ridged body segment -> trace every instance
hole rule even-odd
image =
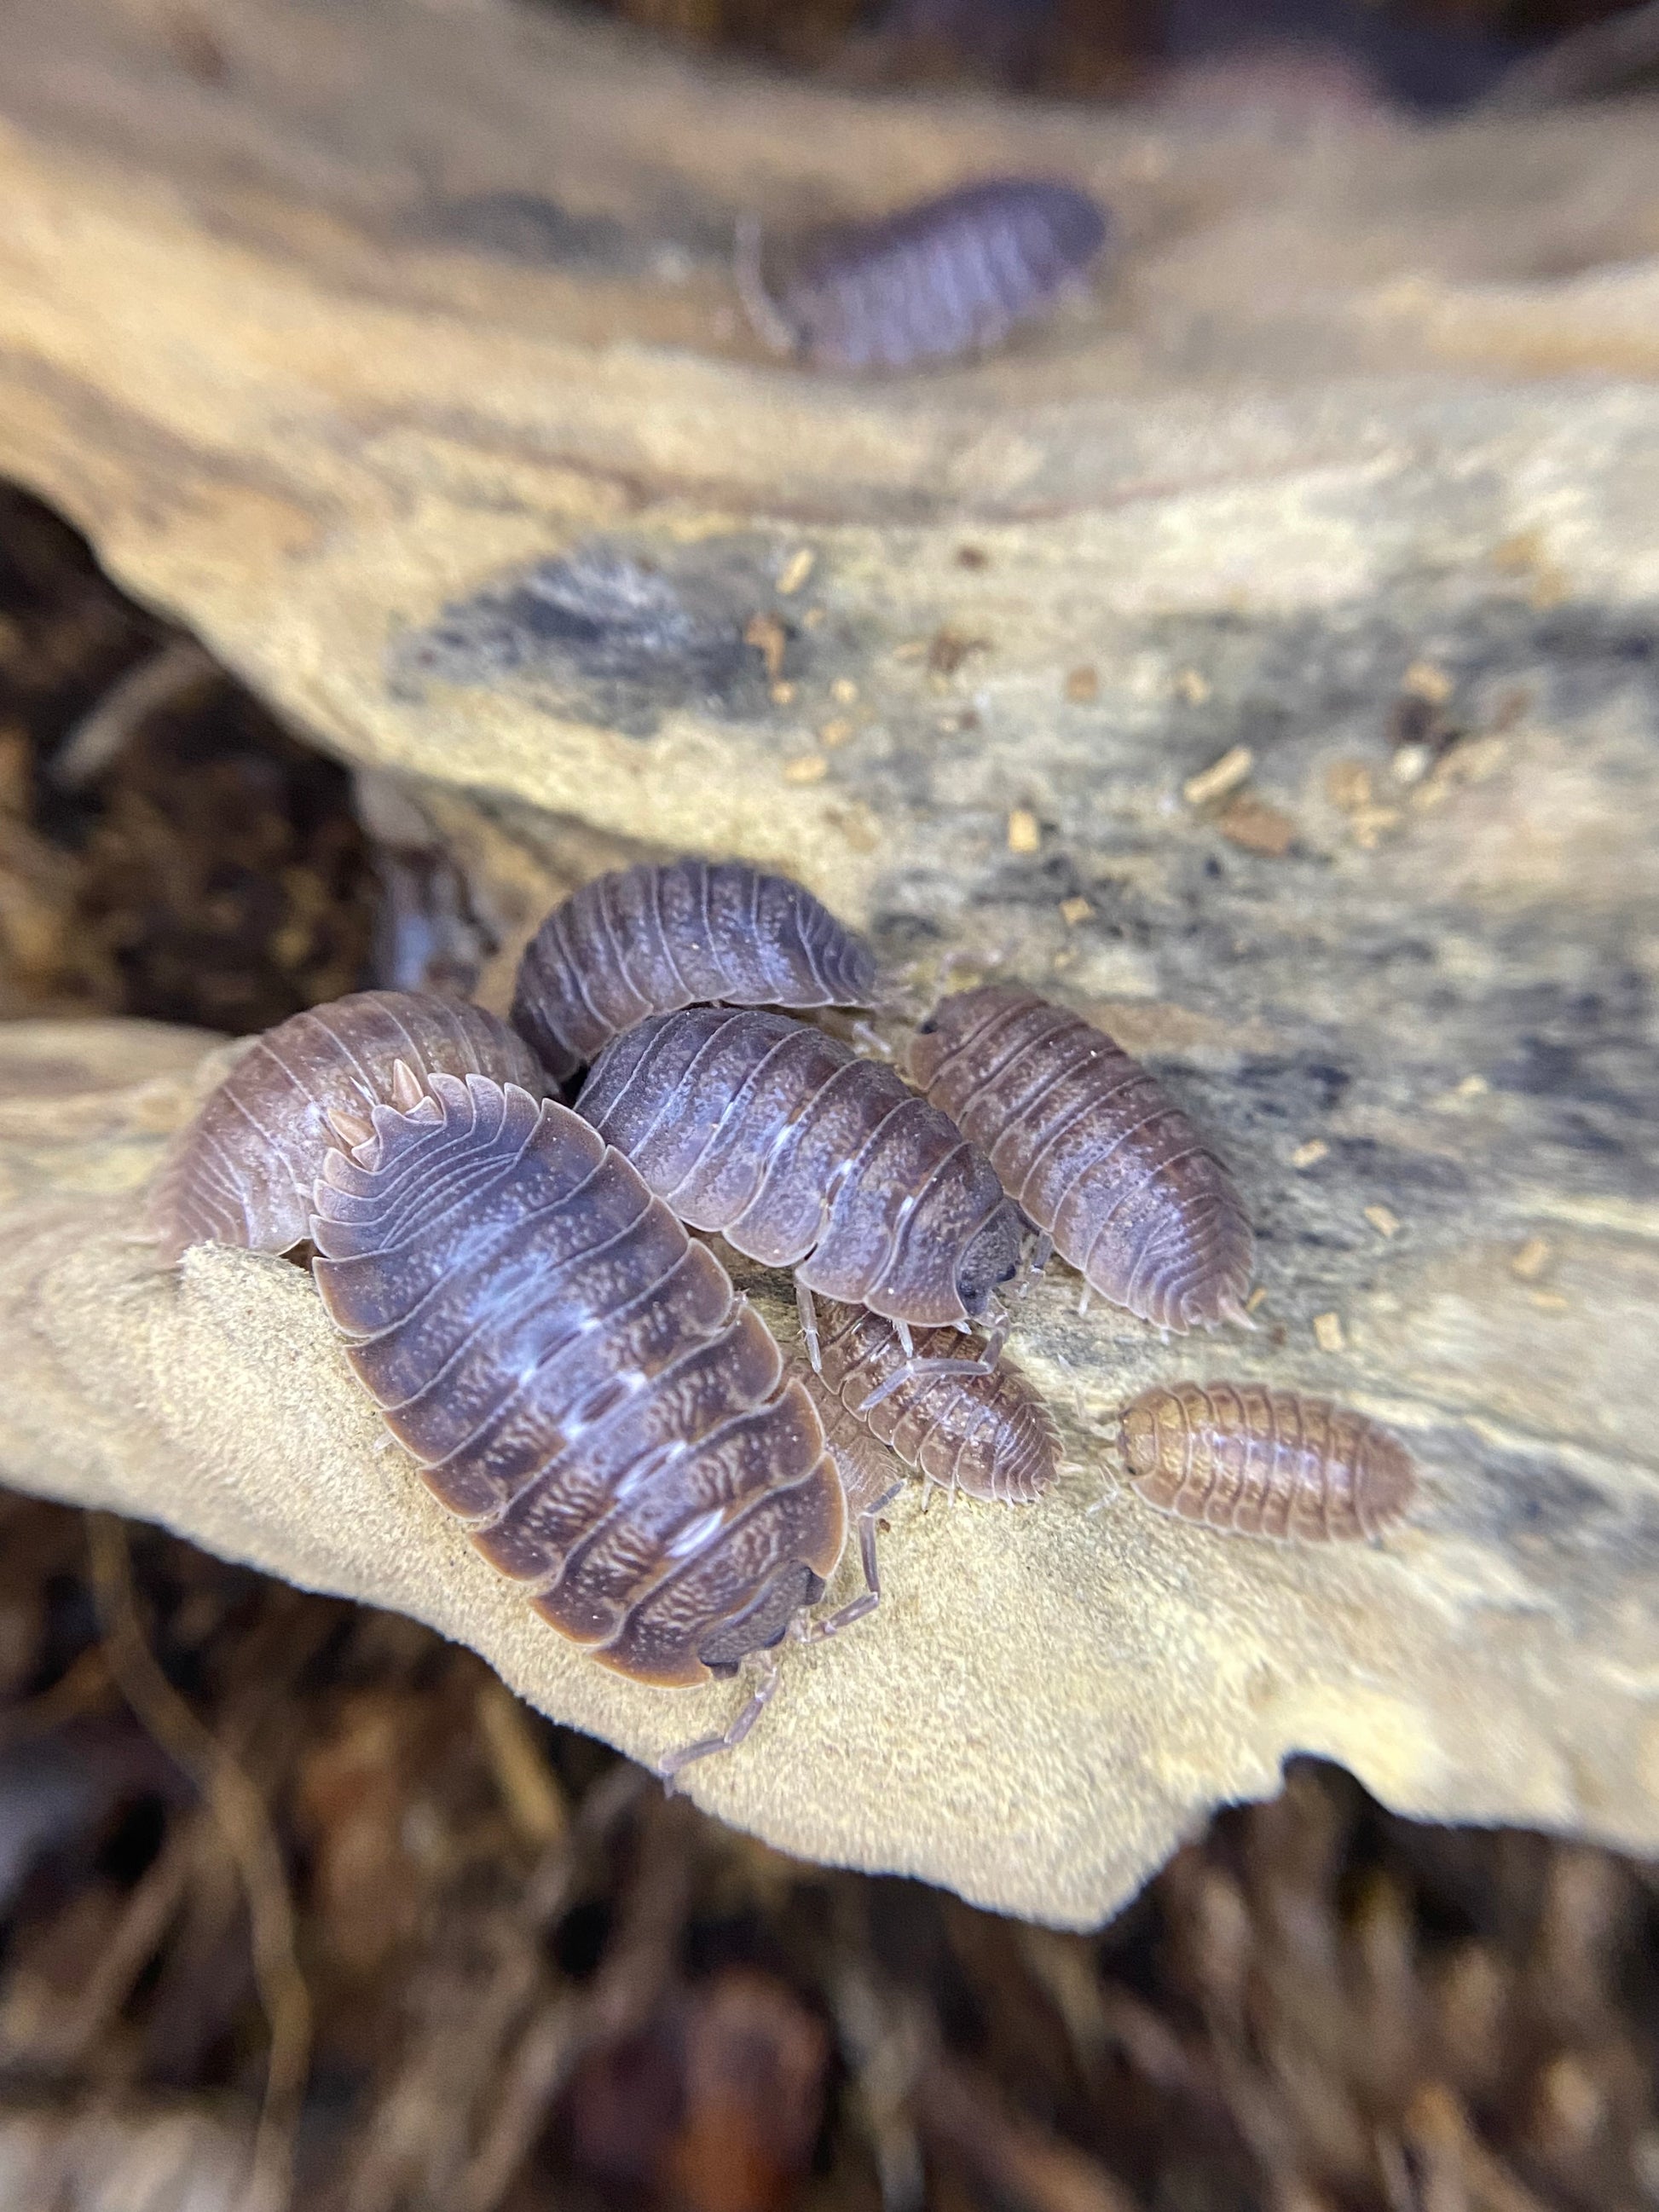
[[[641,865],[597,878],[557,907],[544,919],[521,959],[512,1012],[513,1024],[561,1083],[592,1061],[610,1040],[650,1015],[704,1003],[803,1008],[868,1006],[876,988],[877,970],[870,949],[799,884],[744,865],[684,859],[665,866]]]
[[[614,1670],[659,1685],[692,1685],[781,1636],[794,1613],[819,1596],[843,1547],[845,1504],[817,1413],[799,1384],[785,1380],[779,1348],[707,1248],[695,1244],[633,1169],[572,1112],[511,1085],[434,1073],[412,1110],[374,1108],[372,1139],[348,1156],[331,1151],[315,1187],[313,1274],[355,1370],[443,1504],[466,1521],[473,1542],[553,1626]]]
[[[376,1103],[390,1103],[393,1070],[400,1059],[416,1078],[434,1071],[457,1076],[477,1073],[543,1096],[547,1080],[526,1043],[505,1024],[470,1004],[422,994],[370,991],[349,995],[292,1017],[258,1037],[208,1098],[168,1153],[150,1198],[150,1220],[170,1261],[194,1243],[216,1242],[275,1253],[289,1249],[307,1237],[313,1181],[331,1139],[327,1116],[340,1109],[362,1116]]]
[[[784,243],[773,270],[755,264],[742,272],[752,319],[769,342],[795,350],[821,367],[845,370],[898,370],[981,349],[1000,341],[1015,326],[1049,310],[1062,294],[1078,285],[1105,243],[1106,219],[1094,199],[1073,186],[1041,179],[1001,178],[971,183],[873,222],[825,226]]]
[[[971,1319],[1017,1265],[1021,1229],[990,1165],[948,1117],[913,1092],[891,1068],[866,1060],[818,1030],[775,1012],[696,1007],[643,1021],[605,1048],[580,1097],[577,1110],[636,1166],[650,1188],[692,1227],[722,1233],[737,1249],[770,1267],[793,1268],[806,1289],[922,1326]]]
[[[1180,1332],[1238,1316],[1253,1268],[1254,1236],[1231,1176],[1156,1079],[1103,1033],[1074,1014],[1022,989],[990,986],[945,998],[914,1040],[911,1071],[926,1091],[988,1156],[1007,1193],[1101,1295],[1158,1326]]]
[[[1134,1400],[1120,1416],[1119,1444],[1129,1480],[1146,1500],[1164,1511],[1227,1532],[1310,1541],[1350,1540],[1370,1537],[1406,1512],[1416,1488],[1414,1463],[1399,1439],[1363,1415],[1322,1399],[1256,1382],[1220,1382],[1153,1387]]]
[[[908,1362],[892,1323],[861,1308],[822,1300],[817,1304],[821,1370],[813,1395],[833,1444],[842,1430],[826,1407],[857,1420],[926,1481],[977,1499],[1018,1504],[1032,1503],[1048,1489],[1060,1457],[1059,1433],[1043,1402],[1022,1374],[1005,1359],[988,1375],[916,1375],[865,1413],[862,1403]],[[953,1329],[921,1332],[913,1338],[914,1363],[972,1358],[972,1343]]]

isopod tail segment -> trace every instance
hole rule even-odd
[[[857,1539],[864,1588],[860,1593],[825,1617],[796,1613],[786,1631],[785,1641],[805,1644],[824,1641],[868,1617],[880,1603],[881,1587],[876,1541],[879,1514],[903,1486],[902,1477],[892,1477],[872,1439],[862,1439],[867,1449],[860,1451],[846,1437],[829,1444]],[[733,1748],[744,1740],[776,1692],[781,1671],[781,1649],[776,1644],[754,1656],[749,1662],[757,1677],[756,1687],[726,1729],[696,1740],[667,1754],[654,1770],[671,1796],[678,1790],[679,1775],[691,1764]]]

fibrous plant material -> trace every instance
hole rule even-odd
[[[601,875],[554,909],[540,924],[520,963],[511,1018],[550,1073],[562,1082],[594,1060],[611,1039],[648,1016],[699,1003],[805,1008],[869,1006],[876,987],[876,965],[869,949],[801,884],[742,864],[684,859],[663,866],[642,866]]]

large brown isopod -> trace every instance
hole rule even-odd
[[[515,1086],[434,1073],[410,1110],[374,1107],[370,1135],[350,1153],[330,1151],[315,1188],[314,1272],[327,1311],[347,1339],[350,1363],[442,1504],[465,1521],[473,1542],[554,1626],[615,1670],[653,1685],[695,1685],[778,1643],[822,1592],[843,1547],[846,1505],[817,1414],[799,1383],[783,1379],[782,1354],[708,1248],[695,1243],[625,1160],[573,1113]]]
[[[548,915],[522,957],[511,1018],[553,1075],[562,1082],[593,1060],[609,1040],[651,1014],[705,1003],[805,1008],[869,1006],[876,986],[876,963],[867,946],[799,884],[743,864],[684,859],[665,866],[642,865],[600,876]]]
[[[170,1260],[197,1242],[217,1242],[274,1253],[289,1249],[307,1237],[313,1180],[329,1143],[328,1115],[337,1111],[360,1115],[374,1103],[392,1101],[394,1069],[400,1060],[412,1073],[483,1074],[541,1096],[549,1086],[530,1049],[508,1027],[471,1005],[420,994],[370,991],[347,996],[293,1017],[258,1037],[205,1102],[169,1152],[150,1199],[150,1220]]]
[[[1257,1382],[1156,1385],[1134,1400],[1121,1415],[1118,1442],[1128,1479],[1141,1495],[1159,1509],[1226,1532],[1315,1541],[1367,1539],[1405,1512],[1416,1489],[1415,1465],[1395,1437],[1364,1417],[1327,1401]]]
[[[648,1186],[692,1227],[720,1232],[736,1249],[769,1266],[795,1269],[810,1333],[811,1293],[860,1304],[903,1323],[943,1327],[980,1316],[994,1289],[1017,1268],[1022,1228],[989,1164],[947,1116],[914,1093],[891,1068],[865,1059],[816,1028],[772,1012],[696,1007],[646,1020],[605,1048],[581,1092],[577,1109],[636,1165]]]
[[[963,1339],[952,1330],[932,1330],[914,1338],[914,1356],[907,1356],[892,1323],[860,1307],[824,1300],[817,1306],[821,1348],[821,1375],[803,1374],[833,1444],[843,1441],[848,1422],[854,1419],[927,1482],[974,1498],[1017,1504],[1032,1503],[1048,1490],[1058,1468],[1060,1439],[1045,1405],[1022,1374],[1004,1359],[987,1373],[962,1362]]]
[[[1020,988],[987,987],[945,998],[919,1031],[911,1052],[911,1071],[929,1097],[987,1152],[1006,1189],[1056,1249],[1105,1297],[1160,1327],[1177,1331],[1241,1317],[1254,1261],[1254,1235],[1231,1176],[1156,1079],[1105,1035],[1077,1016]]]
[[[758,333],[775,351],[800,353],[819,367],[847,370],[892,370],[969,353],[996,343],[1018,324],[1042,313],[1079,283],[1105,242],[1106,220],[1094,199],[1074,186],[1042,179],[1003,177],[966,185],[873,222],[823,226],[785,243],[774,267],[764,266],[758,230],[750,223],[739,231],[736,275],[746,309]]]

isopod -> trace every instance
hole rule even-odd
[[[1103,1296],[1158,1326],[1176,1331],[1240,1318],[1253,1265],[1254,1235],[1231,1176],[1153,1077],[1097,1028],[1020,988],[989,986],[945,998],[915,1036],[910,1069],[929,1097],[984,1149],[1006,1190],[1033,1224]]]
[[[1120,1416],[1118,1444],[1130,1482],[1148,1502],[1164,1511],[1231,1533],[1316,1541],[1367,1539],[1406,1512],[1417,1484],[1413,1462],[1398,1438],[1365,1417],[1322,1399],[1254,1382],[1160,1385],[1141,1393]]]
[[[1018,325],[1042,314],[1081,281],[1106,240],[1106,219],[1092,197],[1072,185],[1040,179],[1006,177],[972,182],[871,222],[835,224],[808,231],[784,247],[775,270],[764,267],[758,229],[750,222],[739,228],[736,269],[739,291],[757,333],[776,351],[802,354],[819,367],[845,370],[904,369],[921,362],[952,357],[994,345]]]
[[[289,1249],[307,1237],[313,1180],[330,1139],[327,1116],[339,1110],[361,1115],[374,1103],[392,1102],[394,1066],[401,1060],[412,1073],[478,1073],[515,1083],[538,1097],[549,1087],[526,1044],[505,1025],[471,1005],[420,994],[369,991],[347,996],[292,1017],[258,1037],[204,1103],[163,1162],[150,1202],[150,1222],[170,1261],[193,1243],[216,1242],[273,1253]]]
[[[907,1356],[892,1323],[860,1307],[827,1300],[817,1305],[822,1374],[802,1373],[833,1444],[842,1442],[855,1419],[931,1485],[979,1499],[1024,1505],[1042,1496],[1054,1478],[1060,1457],[1059,1433],[1041,1398],[1018,1370],[1005,1360],[986,1373],[961,1362],[962,1338],[947,1328],[919,1334]]]
[[[696,1007],[647,1019],[606,1047],[578,1099],[578,1111],[637,1166],[647,1185],[692,1227],[720,1232],[737,1250],[770,1267],[794,1268],[811,1340],[811,1293],[858,1304],[908,1325],[947,1326],[981,1316],[994,1289],[1017,1269],[1022,1228],[988,1162],[945,1115],[912,1091],[897,1074],[813,1027],[773,1012]]]
[[[702,1003],[811,1008],[871,1005],[878,974],[871,950],[800,884],[744,864],[684,859],[665,866],[640,865],[596,878],[545,918],[521,958],[511,1019],[561,1083],[592,1061],[610,1040],[649,1015]]]
[[[846,1502],[817,1412],[770,1336],[707,1247],[696,1243],[626,1160],[571,1111],[510,1085],[433,1073],[410,1108],[374,1107],[367,1140],[326,1154],[315,1188],[313,1275],[354,1370],[441,1502],[464,1522],[472,1542],[553,1626],[611,1669],[653,1686],[689,1686],[733,1672],[750,1654],[775,1648],[823,1591],[844,1547]],[[670,1761],[738,1740],[769,1692],[762,1691],[736,1729]]]

